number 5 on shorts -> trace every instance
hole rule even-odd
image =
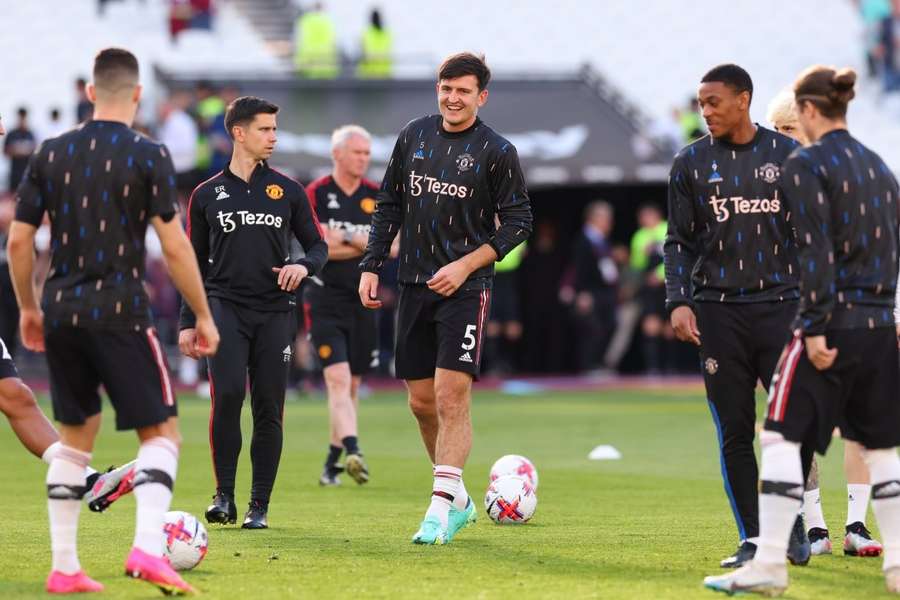
[[[476,329],[476,324],[470,324],[466,326],[466,330],[464,334],[464,340],[461,346],[462,349],[467,351],[471,350],[475,347],[476,343],[476,339],[474,334]]]

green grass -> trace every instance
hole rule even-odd
[[[210,551],[204,562],[186,578],[211,598],[562,598],[715,598],[701,587],[702,576],[720,572],[716,564],[736,546],[735,526],[721,485],[714,429],[702,393],[677,391],[549,393],[519,397],[477,392],[474,404],[475,441],[464,479],[479,508],[479,521],[445,547],[418,547],[409,543],[427,505],[432,472],[401,394],[378,394],[362,402],[360,441],[370,463],[372,482],[361,488],[346,479],[342,488],[320,489],[317,484],[326,443],[327,413],[322,397],[287,403],[285,448],[270,514],[271,530],[260,532],[210,526]],[[0,531],[0,598],[39,597],[50,565],[43,464],[27,455],[7,427],[0,428],[0,472],[5,473],[0,505],[5,518]],[[106,597],[158,598],[152,587],[124,578],[121,567],[132,540],[134,501],[130,495],[99,516],[83,509],[78,545],[85,570],[107,586]],[[481,501],[491,463],[506,452],[530,456],[540,472],[539,504],[533,522],[521,527],[494,526],[484,514]],[[885,595],[879,560],[816,556],[808,568],[791,568],[790,598],[841,598]],[[173,507],[201,516],[213,491],[207,434],[208,402],[184,397],[179,404],[184,442]],[[823,505],[834,536],[841,532],[846,509],[840,441],[822,463]],[[95,466],[124,462],[137,450],[133,433],[116,433],[108,420],[95,453]],[[246,503],[249,484],[249,419],[244,419],[245,443],[238,478],[238,503]],[[588,461],[587,454],[597,444],[612,444],[624,454],[621,461]]]

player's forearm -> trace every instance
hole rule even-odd
[[[402,213],[399,205],[393,202],[380,201],[374,215],[366,249],[360,264],[363,271],[378,272],[389,255],[391,244],[398,233],[402,222]]]
[[[301,242],[306,253],[304,257],[298,260],[297,263],[303,266],[307,269],[309,275],[316,275],[320,273],[329,258],[329,248],[325,241],[319,237],[317,240],[308,245]]]
[[[664,262],[666,293],[666,308],[670,311],[680,305],[692,305],[692,287],[691,276],[697,257],[691,246],[677,240],[673,237],[668,237],[664,245]]]
[[[164,255],[169,273],[176,287],[189,307],[195,318],[207,318],[211,316],[196,256],[190,243],[185,236],[163,247]]]
[[[835,276],[833,267],[829,265],[827,255],[818,256],[808,252],[800,252],[800,264],[805,265],[815,264],[823,266],[813,272],[801,269],[800,288],[802,298],[799,315],[800,319],[799,325],[805,336],[824,335],[835,305],[835,298],[832,292]]]
[[[18,305],[23,310],[35,310],[39,308],[34,282],[34,241],[36,229],[32,226],[15,220],[11,227],[8,241],[7,252],[11,277]]]
[[[458,260],[464,265],[469,273],[474,272],[493,263],[499,259],[497,253],[491,244],[486,243]]]

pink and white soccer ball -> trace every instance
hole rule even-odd
[[[163,530],[166,535],[164,553],[173,568],[177,570],[190,570],[197,566],[204,558],[208,549],[208,534],[203,524],[191,514],[183,511],[170,511],[164,514]]]
[[[532,462],[526,457],[519,455],[510,454],[502,457],[495,462],[490,471],[490,481],[494,481],[500,477],[507,475],[515,475],[527,478],[530,482],[535,490],[538,488],[538,473]]]
[[[534,514],[537,504],[537,498],[534,488],[528,479],[514,475],[504,475],[491,482],[487,490],[484,501],[486,510],[489,516],[497,524],[522,524],[528,522]]]

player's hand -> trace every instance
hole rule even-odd
[[[309,273],[306,267],[302,265],[290,264],[283,267],[273,267],[272,270],[278,274],[278,278],[277,282],[280,288],[285,291],[291,292],[297,289],[301,282]]]
[[[39,309],[24,309],[20,311],[20,327],[22,342],[26,349],[35,352],[44,352],[45,348],[43,322],[43,312]]]
[[[805,345],[808,357],[817,370],[823,371],[829,369],[833,364],[838,354],[837,348],[828,348],[825,336],[823,335],[804,337]]]
[[[900,325],[899,323],[896,327],[896,332],[898,340],[898,347],[900,347]]]
[[[700,334],[694,312],[689,306],[683,305],[673,310],[671,314],[671,324],[677,338],[682,341],[688,342],[700,346]]]
[[[379,276],[371,272],[363,272],[360,277],[359,292],[361,302],[366,308],[377,309],[382,306],[382,301],[377,299]]]
[[[591,314],[594,308],[594,299],[592,293],[585,291],[581,291],[575,297],[575,311],[580,315],[585,316]]]
[[[197,351],[200,356],[211,356],[216,354],[220,341],[220,335],[211,316],[206,318],[198,318],[196,322],[196,344]]]
[[[446,265],[437,271],[426,283],[431,290],[445,297],[451,296],[465,281],[471,272],[459,259]]]
[[[179,349],[182,355],[192,358],[196,360],[201,358],[197,335],[196,328],[187,328],[179,331],[178,342]]]

